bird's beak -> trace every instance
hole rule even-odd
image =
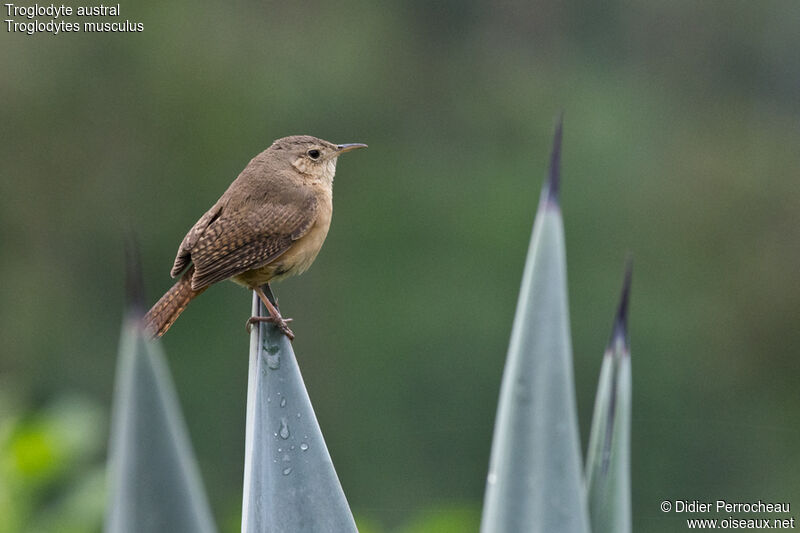
[[[368,145],[361,143],[349,143],[345,144],[341,144],[336,147],[338,155],[340,155],[343,153],[360,148],[366,148]]]

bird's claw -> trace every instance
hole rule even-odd
[[[279,317],[271,317],[251,316],[246,323],[246,329],[249,334],[251,332],[253,323],[266,322],[274,324],[279,330],[291,340],[294,340],[295,336],[291,329],[288,327],[288,323],[294,319]]]
[[[290,341],[294,340],[295,336],[291,329],[288,327],[288,323],[292,321],[292,318],[286,319],[279,317],[271,317],[266,321],[273,323],[282,333],[288,337]]]

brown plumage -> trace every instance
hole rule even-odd
[[[191,282],[195,267],[191,266],[181,277],[156,303],[145,316],[145,322],[148,328],[155,337],[159,337],[165,333],[171,326],[193,298],[205,291],[205,287],[198,290],[193,290],[191,286]]]
[[[261,285],[303,272],[311,265],[324,241],[330,225],[332,210],[332,185],[338,156],[352,149],[367,146],[362,144],[336,145],[311,136],[293,136],[279,139],[252,160],[215,204],[198,221],[189,231],[180,245],[171,273],[174,278],[189,267],[178,282],[161,298],[145,316],[146,327],[157,337],[164,334],[191,300],[213,283],[229,279],[256,291],[270,312],[269,321],[273,322],[292,339],[293,335],[282,317],[260,290]]]

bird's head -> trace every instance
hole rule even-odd
[[[337,159],[341,154],[355,149],[368,147],[366,144],[359,143],[335,144],[309,135],[296,135],[282,138],[274,141],[269,150],[281,151],[285,154],[292,167],[305,176],[314,180],[318,180],[328,183],[332,183],[334,177]]]

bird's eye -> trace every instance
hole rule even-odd
[[[320,151],[317,149],[310,149],[312,150],[308,150],[307,155],[313,160],[318,160],[321,154]]]

